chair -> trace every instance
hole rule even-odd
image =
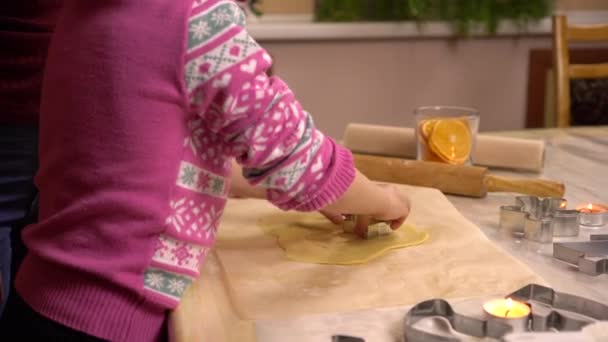
[[[595,79],[608,77],[608,63],[592,64],[570,64],[570,59],[568,47],[568,43],[572,41],[584,42],[605,40],[608,41],[608,24],[582,25],[569,25],[566,16],[562,15],[555,15],[553,18],[553,43],[554,65],[556,85],[556,92],[555,96],[558,127],[569,127],[571,123],[570,79]]]

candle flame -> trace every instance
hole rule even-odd
[[[455,148],[452,144],[451,149],[451,158],[454,159],[455,157]]]
[[[563,201],[560,205],[560,208],[565,208],[567,204],[564,202]]]
[[[590,202],[587,206],[587,209],[592,210],[593,210],[593,206]]]

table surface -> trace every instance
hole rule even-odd
[[[541,130],[510,132],[502,134],[529,138],[542,138],[547,142],[546,155],[546,163],[541,177],[562,181],[566,184],[566,196],[569,208],[588,203],[608,203],[608,127],[596,128],[573,128],[566,130]],[[463,215],[480,227],[488,237],[511,254],[519,258],[543,278],[556,290],[581,295],[593,299],[608,303],[608,275],[603,275],[594,277],[579,273],[576,269],[552,259],[552,244],[540,245],[535,243],[507,238],[497,233],[499,209],[501,205],[514,204],[514,194],[494,193],[481,200],[462,197],[448,196],[450,200]],[[608,227],[589,229],[581,226],[581,232],[578,238],[560,238],[555,241],[587,241],[590,234],[608,234]],[[524,175],[506,171],[493,171],[497,174],[513,176],[528,177],[539,175]]]
[[[608,203],[608,126],[561,129],[530,130],[492,133],[497,135],[523,138],[542,139],[546,141],[546,163],[541,177],[560,181],[566,183],[566,196],[569,208],[586,203]],[[608,275],[591,276],[580,273],[575,268],[552,259],[552,244],[539,244],[507,237],[498,233],[499,206],[503,205],[514,204],[514,195],[506,193],[490,193],[486,198],[480,199],[452,196],[447,196],[455,207],[468,219],[476,224],[489,238],[506,251],[526,264],[544,279],[555,290],[587,297],[608,304]],[[348,313],[319,315],[288,320],[255,322],[259,341],[329,341],[334,333],[348,334],[364,337],[369,341],[398,341],[402,339],[402,319],[408,307],[399,307]],[[555,241],[581,241],[588,240],[590,234],[608,234],[608,226],[597,229],[581,228],[581,233],[578,238],[560,238]],[[496,175],[519,177],[539,177],[539,175],[500,170],[491,170]]]

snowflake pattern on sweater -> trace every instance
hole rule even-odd
[[[177,302],[189,284],[198,276],[201,263],[214,241],[229,189],[231,158],[235,158],[244,168],[245,176],[254,184],[261,184],[268,189],[268,199],[280,208],[307,211],[316,210],[328,204],[344,192],[354,177],[354,168],[348,152],[316,130],[311,116],[303,110],[286,84],[278,78],[267,76],[266,72],[272,64],[272,58],[244,29],[245,15],[234,1],[209,0],[194,0],[188,22],[184,76],[184,80],[191,111],[184,121],[188,131],[183,143],[183,155],[172,193],[165,231],[157,240],[151,265],[144,273],[144,288],[167,300]]]

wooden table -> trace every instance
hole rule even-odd
[[[226,329],[242,332],[242,336],[255,334],[259,341],[330,341],[331,335],[337,332],[364,335],[371,341],[400,341],[402,334],[401,320],[408,307],[402,307],[346,313],[318,315],[289,320],[262,321],[253,323],[240,321],[233,313],[227,312],[224,307],[230,305],[222,290],[209,283],[197,282],[189,292],[197,296],[208,296],[213,299],[208,310],[193,307],[186,301],[172,316],[174,326],[181,322],[182,329],[175,334],[176,340],[191,341],[196,336],[226,336]],[[571,206],[586,203],[608,203],[608,127],[592,128],[573,128],[562,130],[534,130],[493,133],[505,136],[542,139],[547,140],[546,163],[542,176],[566,182],[566,198]],[[576,269],[551,259],[552,245],[542,245],[526,241],[519,241],[497,234],[499,206],[514,203],[514,194],[492,193],[483,199],[449,196],[450,201],[471,221],[478,225],[483,232],[500,247],[521,260],[546,280],[548,284],[557,290],[572,293],[608,303],[608,275],[594,277],[579,273]],[[211,314],[200,317],[200,325],[193,325],[183,329],[183,322],[194,312],[222,312],[226,318],[218,323],[219,314]],[[203,270],[208,277],[221,277],[216,261],[211,258]],[[590,234],[608,234],[608,226],[600,229],[581,229],[581,234],[577,240],[586,240]],[[534,174],[524,174],[505,171],[495,171],[496,174],[524,177],[539,177]],[[206,302],[200,297],[196,302]],[[574,239],[559,239],[567,242]]]

